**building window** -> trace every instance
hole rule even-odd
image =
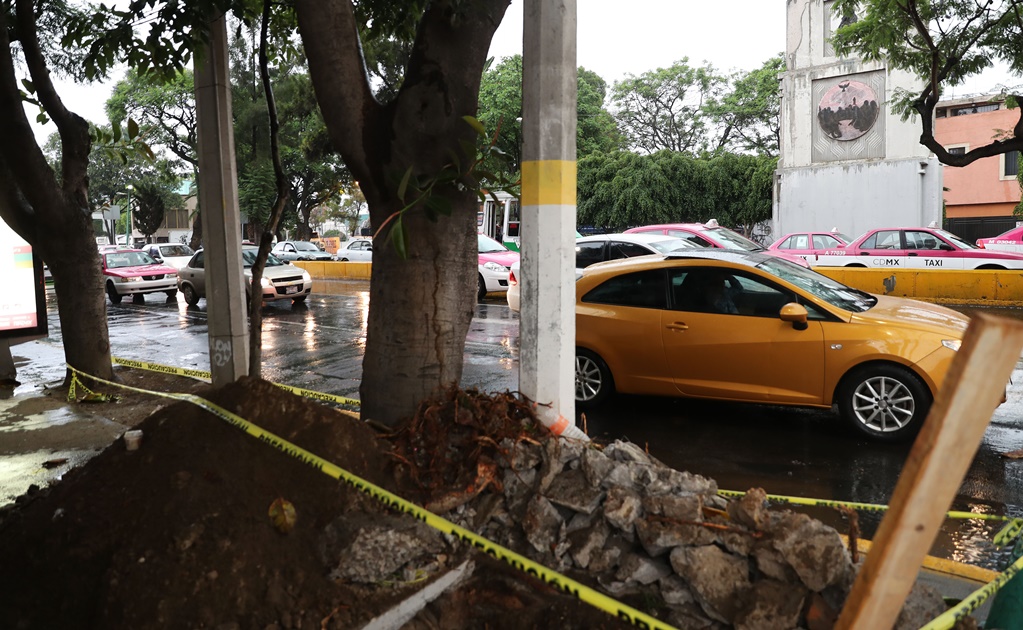
[[[946,148],[947,152],[951,155],[963,155],[967,152],[967,148],[964,144],[959,146],[950,146]]]
[[[948,112],[948,116],[958,116],[996,111],[1000,108],[1000,104],[996,103],[991,104],[973,105],[962,107],[950,108]]]
[[[1016,150],[1002,155],[1002,170],[1001,168],[1002,179],[1013,179],[1017,177],[1019,172],[1019,163],[1020,151]]]

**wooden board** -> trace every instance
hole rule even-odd
[[[1023,348],[1023,321],[981,314],[974,317],[943,386],[910,453],[894,492],[889,509],[880,525],[870,554],[862,567],[835,627],[841,629],[871,628],[879,630],[892,628],[959,487],[974,456],[995,409],[1003,400],[1005,388]]]

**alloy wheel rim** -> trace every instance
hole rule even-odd
[[[876,376],[865,380],[859,384],[853,394],[852,406],[856,419],[871,431],[882,433],[889,433],[903,428],[911,422],[916,412],[916,402],[912,393],[901,380],[884,376]]]
[[[599,367],[592,359],[584,356],[576,356],[575,382],[576,396],[576,400],[585,402],[593,399],[601,392],[602,380]]]

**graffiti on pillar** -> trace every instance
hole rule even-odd
[[[857,139],[867,133],[877,120],[879,109],[876,93],[870,86],[862,82],[846,79],[839,82],[824,93],[819,102],[817,116],[819,126],[829,139],[840,141],[848,141]]]
[[[233,352],[232,345],[229,341],[221,340],[214,340],[213,349],[212,364],[218,367],[222,367],[226,365],[231,361]]]

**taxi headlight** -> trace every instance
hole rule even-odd
[[[483,267],[488,270],[498,272],[507,270],[504,266],[498,263],[490,261],[484,264]]]
[[[269,279],[265,277],[261,277],[261,287],[266,288],[272,286],[270,281]]]
[[[958,351],[960,349],[962,342],[960,339],[954,339],[952,340],[943,340],[941,342],[943,346],[954,351]]]
[[[303,281],[307,283],[312,281],[311,280],[311,276],[308,271],[303,271],[302,275]]]
[[[142,278],[137,276],[133,277],[122,277],[117,280],[120,282],[137,282],[142,280]]]

